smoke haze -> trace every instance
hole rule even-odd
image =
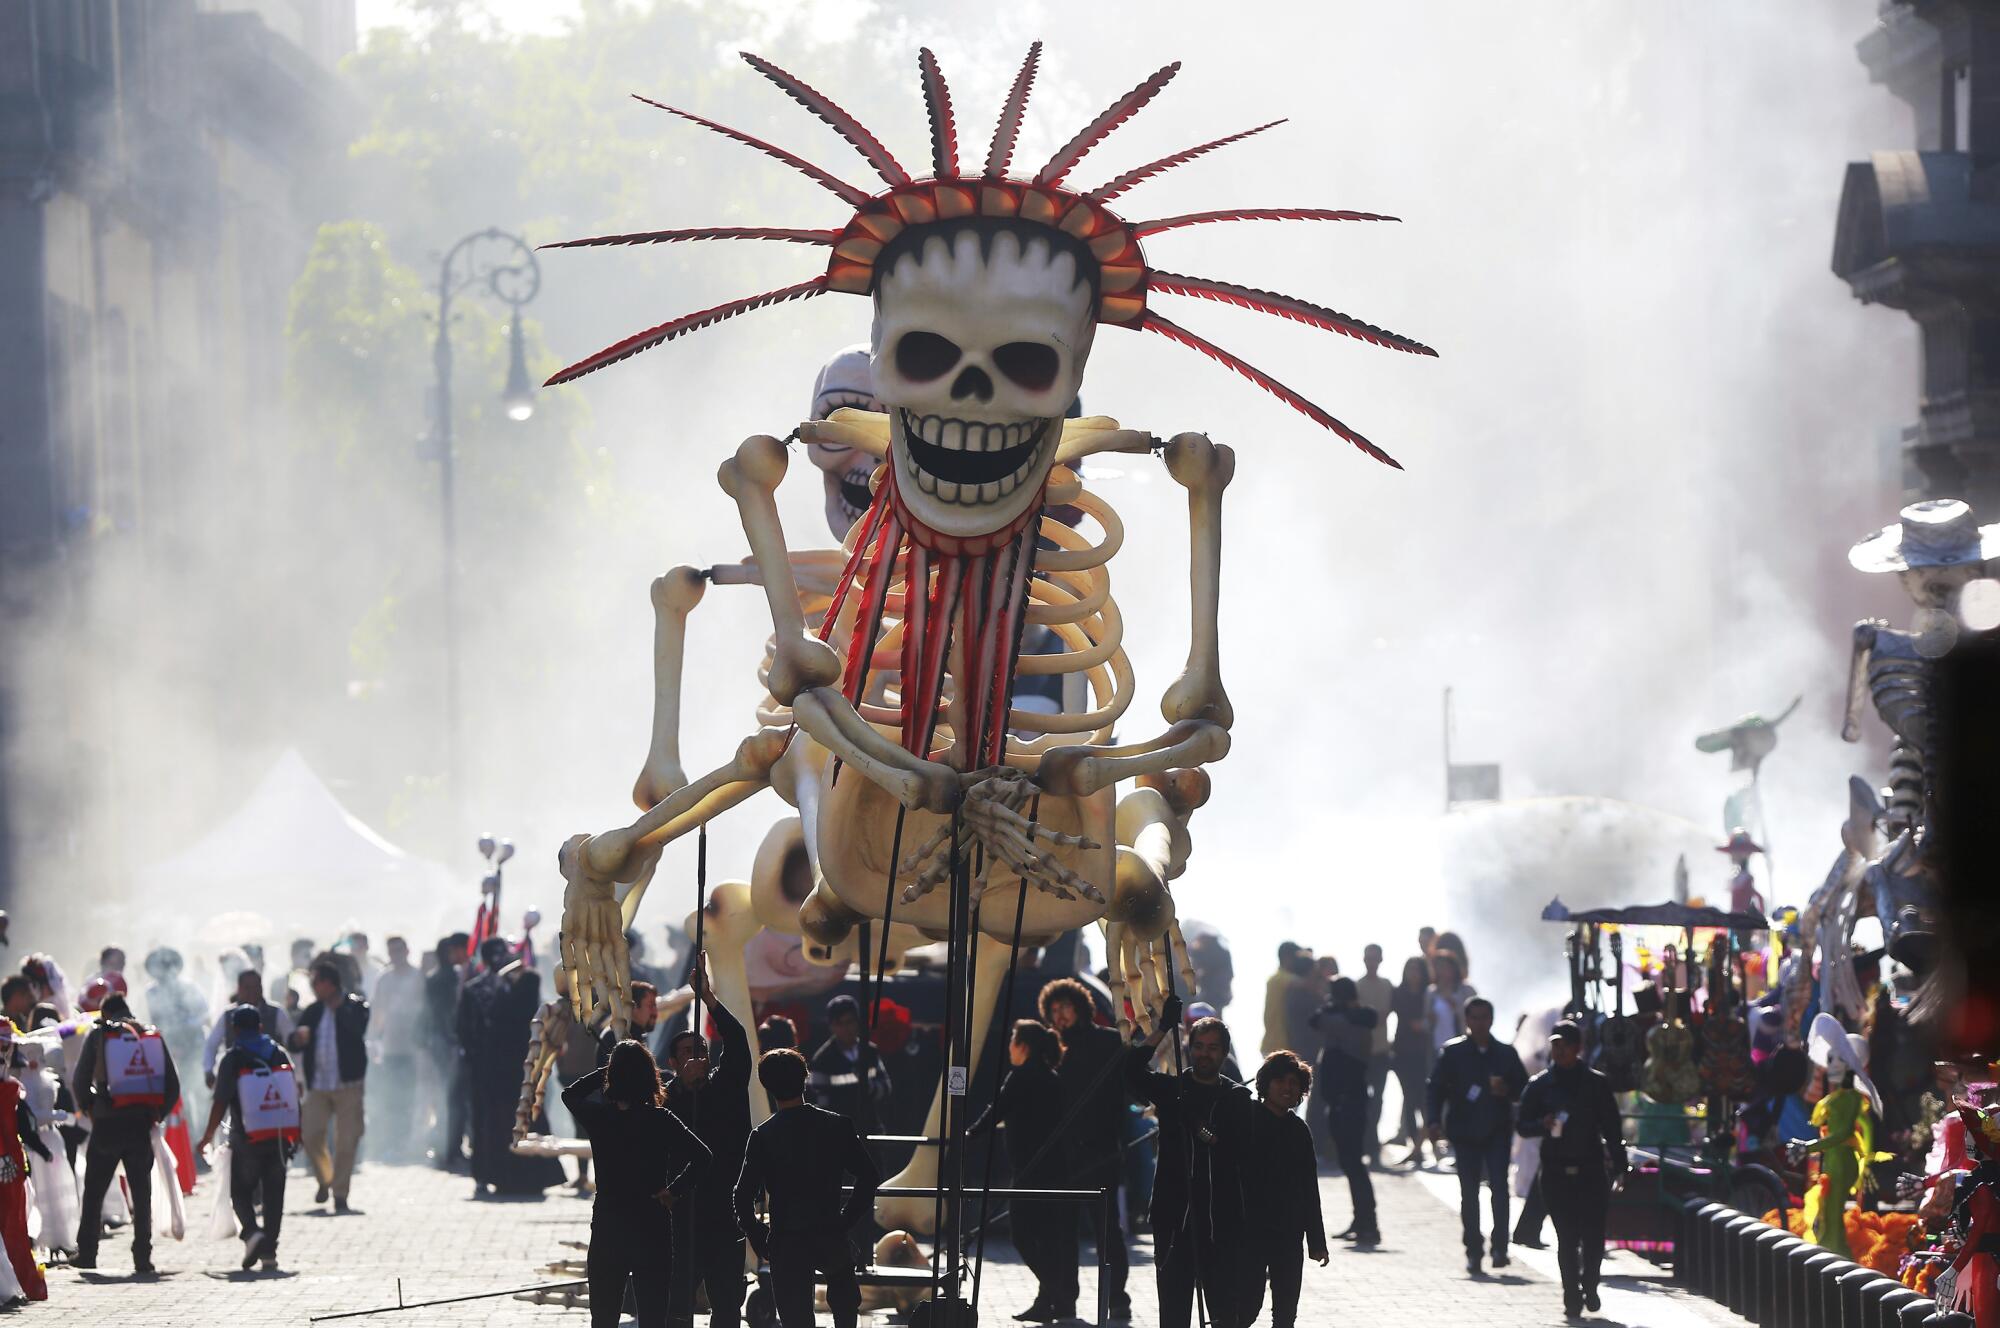
[[[1806,695],[1763,774],[1780,903],[1800,899],[1836,850],[1847,773],[1879,769],[1879,752],[1837,741],[1848,624],[1867,613],[1903,618],[1899,591],[1846,570],[1847,544],[1895,517],[1894,435],[1915,414],[1916,337],[1901,314],[1859,307],[1827,267],[1844,163],[1911,140],[1907,111],[1870,83],[1852,48],[1876,18],[1873,0],[1633,7],[1425,3],[1294,6],[1261,23],[1185,2],[1077,15],[1056,5],[832,8],[643,55],[648,96],[700,83],[698,108],[859,179],[853,155],[730,54],[760,36],[783,45],[789,67],[852,108],[907,163],[925,142],[913,53],[932,44],[951,80],[964,144],[981,143],[1027,41],[1048,43],[1018,161],[1039,162],[1099,108],[1165,61],[1188,62],[1172,89],[1087,158],[1090,183],[1169,151],[1283,115],[1291,123],[1141,186],[1117,205],[1130,218],[1232,206],[1351,207],[1400,215],[1401,225],[1200,226],[1149,241],[1157,266],[1300,295],[1437,346],[1426,360],[1206,303],[1178,300],[1172,316],[1300,389],[1403,461],[1402,473],[1374,464],[1228,372],[1158,338],[1101,334],[1084,383],[1084,407],[1161,436],[1199,429],[1238,453],[1225,516],[1223,668],[1238,720],[1176,898],[1230,938],[1243,1019],[1278,941],[1291,936],[1358,968],[1363,943],[1382,941],[1393,970],[1423,922],[1465,930],[1477,982],[1506,1011],[1548,993],[1561,935],[1528,919],[1555,893],[1577,907],[1666,897],[1675,853],[1720,841],[1727,759],[1694,751],[1695,734]],[[436,691],[355,701],[339,661],[290,657],[286,622],[249,624],[162,656],[133,646],[182,636],[135,590],[159,569],[111,566],[90,592],[119,609],[116,636],[36,632],[29,678],[82,672],[105,708],[73,719],[100,743],[171,756],[172,789],[127,788],[92,820],[126,869],[86,881],[95,903],[78,914],[53,876],[31,877],[21,934],[65,932],[70,955],[108,939],[134,868],[183,846],[235,806],[282,747],[295,741],[355,810],[396,841],[447,862],[467,884],[448,921],[469,922],[477,873],[467,832],[488,824],[519,842],[508,904],[560,911],[555,849],[569,834],[622,824],[647,739],[651,695],[649,579],[671,565],[734,561],[747,550],[713,470],[745,435],[792,428],[823,358],[867,334],[866,301],[831,298],[745,317],[565,389],[581,413],[573,494],[492,517],[461,503],[470,826],[446,833],[435,798],[398,813],[412,743],[435,770]],[[817,259],[782,246],[688,246],[671,253],[545,252],[536,318],[550,368],[671,315],[801,279]],[[308,548],[262,522],[216,523],[208,561],[254,566],[260,584],[335,585],[345,564],[407,561],[392,629],[412,649],[434,636],[434,493],[415,455],[379,504],[323,513]],[[1187,650],[1186,501],[1155,460],[1116,457],[1101,485],[1129,532],[1111,572],[1141,693],[1123,728],[1143,737]],[[835,225],[841,206],[773,163],[659,115],[616,122],[656,156],[636,225]],[[1500,840],[1442,812],[1440,696],[1455,688],[1459,759],[1500,761],[1509,799],[1588,794],[1653,810],[1625,875],[1570,854],[1558,828],[1527,814]],[[691,621],[683,755],[690,774],[723,762],[751,727],[766,614],[755,590],[714,587]],[[604,220],[598,199],[540,197],[531,216],[467,214],[455,230],[388,240],[422,274],[452,235],[490,223],[551,240]],[[766,793],[711,827],[711,870],[741,877],[780,802]],[[236,727],[190,715],[181,693],[216,653],[249,682]],[[797,451],[779,505],[794,547],[825,543],[818,475]],[[670,848],[642,920],[649,935],[691,906],[694,847]],[[860,15],[869,43],[823,68],[813,54],[840,13]],[[1720,894],[1727,875],[1713,853],[1692,862],[1695,893]]]

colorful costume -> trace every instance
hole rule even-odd
[[[1867,1043],[1857,1035],[1848,1035],[1833,1016],[1822,1011],[1814,1020],[1808,1045],[1810,1057],[1828,1071],[1830,1089],[1813,1110],[1811,1120],[1820,1137],[1798,1143],[1799,1152],[1820,1156],[1819,1182],[1805,1195],[1804,1214],[1815,1243],[1844,1258],[1852,1258],[1844,1226],[1847,1201],[1867,1184],[1870,1163],[1891,1156],[1874,1152],[1874,1121],[1880,1097],[1865,1072]]]
[[[1971,1315],[1979,1328],[2000,1328],[2000,1123],[1991,1112],[1961,1101],[1955,1105],[1965,1125],[1965,1137],[1979,1164],[1959,1181],[1951,1220],[1962,1241],[1948,1273],[1939,1278],[1934,1288],[1941,1307]]]
[[[0,1279],[0,1302],[47,1299],[46,1281],[35,1257],[29,1233],[29,1211],[27,1146],[32,1147],[46,1164],[49,1159],[37,1134],[33,1113],[25,1106],[23,1086],[10,1076],[15,1049],[15,1032],[12,1023],[0,1018],[0,1245],[4,1245],[6,1258],[0,1268],[7,1275]]]

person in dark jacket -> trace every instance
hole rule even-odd
[[[1246,1309],[1250,1319],[1260,1312],[1266,1283],[1272,1297],[1272,1328],[1294,1328],[1301,1289],[1305,1253],[1323,1267],[1330,1261],[1320,1205],[1316,1155],[1310,1129],[1296,1111],[1314,1081],[1312,1071],[1295,1053],[1281,1050],[1267,1057],[1255,1077],[1261,1111],[1253,1112],[1250,1151],[1253,1200],[1249,1207],[1249,1256],[1253,1301]]]
[[[1054,1030],[1064,1047],[1056,1075],[1062,1092],[1063,1118],[1068,1121],[1062,1141],[1054,1146],[1067,1160],[1066,1183],[1071,1187],[1103,1191],[1103,1206],[1085,1226],[1099,1246],[1104,1267],[1105,1295],[1110,1319],[1129,1320],[1132,1310],[1127,1288],[1129,1265],[1124,1222],[1119,1203],[1124,1180],[1123,1148],[1130,1101],[1123,1068],[1125,1045],[1115,1029],[1097,1024],[1090,990],[1075,978],[1060,978],[1045,984],[1037,999],[1043,1022]]]
[[[289,1040],[299,1055],[302,1096],[302,1142],[318,1183],[314,1203],[324,1203],[331,1194],[336,1214],[350,1213],[349,1192],[360,1139],[365,1129],[365,1080],[369,1059],[365,1038],[371,1009],[358,993],[344,990],[341,968],[329,960],[315,961],[309,974],[315,1000],[299,1013]],[[334,1138],[329,1152],[329,1130]]]
[[[1245,1249],[1247,1168],[1256,1105],[1247,1087],[1219,1073],[1230,1044],[1228,1027],[1215,1017],[1197,1021],[1187,1036],[1187,1070],[1173,1076],[1149,1069],[1161,1041],[1178,1025],[1183,1005],[1178,996],[1169,996],[1153,1032],[1125,1054],[1127,1084],[1137,1099],[1154,1105],[1159,1124],[1159,1152],[1151,1211],[1161,1328],[1187,1328],[1198,1288],[1205,1299],[1208,1321],[1216,1328],[1245,1328],[1254,1317]]]
[[[650,981],[636,980],[628,984],[630,1008],[627,1036],[652,1045],[654,1031],[658,1021],[658,990]],[[599,1066],[606,1064],[612,1051],[621,1039],[613,1026],[607,1024],[599,1035],[597,1054]]]
[[[691,1028],[674,1035],[669,1052],[666,1106],[688,1126],[721,1163],[704,1174],[694,1190],[684,1220],[675,1222],[676,1258],[680,1271],[671,1288],[671,1320],[676,1324],[691,1324],[694,1285],[705,1284],[710,1311],[709,1328],[733,1328],[738,1323],[744,1294],[744,1245],[732,1213],[733,1166],[743,1155],[751,1129],[749,1083],[753,1058],[745,1026],[713,995],[704,953],[694,966],[690,981],[696,997],[715,1023],[721,1046],[713,1057],[707,1039]]]
[[[1353,1216],[1341,1238],[1372,1246],[1380,1241],[1375,1198],[1368,1166],[1370,1061],[1378,1013],[1360,1003],[1357,982],[1342,976],[1329,983],[1329,1003],[1313,1016],[1314,1026],[1322,1038],[1317,1077],[1318,1091],[1327,1101],[1327,1118],[1339,1165],[1348,1182]]]
[[[469,938],[464,932],[442,938],[435,949],[436,967],[424,980],[429,1042],[436,1076],[437,1108],[431,1160],[440,1169],[463,1173],[467,1168],[465,1144],[469,1121],[469,1099],[463,1056],[457,1040],[458,1004],[465,976]]]
[[[1057,1073],[1063,1045],[1052,1031],[1036,1020],[1016,1020],[1009,1043],[1010,1068],[991,1105],[968,1130],[968,1138],[990,1133],[996,1125],[1004,1126],[1014,1189],[1067,1189],[1067,1167],[1058,1132],[1063,1114],[1062,1089]],[[1018,1252],[1037,1279],[1037,1294],[1028,1309],[1015,1317],[1021,1321],[1041,1323],[1074,1319],[1078,1294],[1078,1250],[1076,1221],[1066,1202],[1009,1200],[1009,1230]]]
[[[627,1284],[631,1285],[639,1328],[665,1328],[669,1309],[673,1239],[672,1210],[712,1163],[708,1148],[664,1104],[665,1095],[654,1059],[643,1041],[628,1040],[617,1045],[607,1065],[579,1079],[562,1092],[563,1101],[590,1141],[598,1172],[586,1266],[593,1328],[615,1328],[620,1323]]]
[[[1612,1182],[1627,1170],[1621,1118],[1607,1076],[1581,1063],[1581,1030],[1573,1020],[1562,1020],[1553,1027],[1550,1045],[1551,1066],[1530,1080],[1520,1102],[1519,1135],[1541,1139],[1539,1182],[1555,1228],[1566,1315],[1573,1317],[1601,1309],[1597,1283],[1605,1246],[1605,1224]]]
[[[1496,1268],[1508,1267],[1509,1203],[1508,1171],[1512,1145],[1513,1105],[1526,1084],[1526,1072],[1514,1048],[1491,1037],[1493,1006],[1485,998],[1473,997],[1463,1009],[1468,1032],[1444,1044],[1427,1085],[1427,1135],[1434,1144],[1441,1139],[1450,1142],[1456,1161],[1461,1194],[1461,1216],[1468,1274],[1480,1276],[1483,1243],[1478,1208],[1478,1189],[1483,1178],[1490,1188],[1492,1264]]]
[[[92,1124],[85,1147],[86,1166],[81,1202],[76,1269],[95,1269],[102,1230],[102,1204],[121,1165],[124,1169],[132,1214],[134,1273],[147,1276],[155,1272],[151,1259],[151,1182],[154,1165],[152,1128],[166,1117],[181,1097],[178,1072],[156,1030],[135,1020],[124,997],[113,994],[101,1004],[99,1021],[84,1038],[72,1083],[79,1108]],[[157,1054],[164,1073],[155,1081],[159,1091],[124,1095],[128,1100],[120,1104],[120,1078],[107,1064],[107,1053],[123,1053],[136,1039],[148,1043],[147,1055]]]
[[[540,1007],[540,976],[516,957],[508,942],[496,936],[481,943],[481,959],[486,971],[466,986],[459,1003],[458,1038],[465,1055],[471,1098],[472,1171],[477,1199],[493,1194],[520,1196],[535,1195],[564,1182],[564,1172],[557,1158],[524,1156],[512,1152],[513,1131],[535,1011]]]
[[[804,1097],[808,1074],[806,1063],[795,1049],[766,1052],[758,1062],[758,1079],[773,1101],[775,1114],[751,1132],[733,1197],[735,1219],[754,1250],[769,1264],[774,1305],[783,1328],[813,1328],[815,1273],[825,1276],[827,1301],[836,1328],[855,1328],[861,1296],[854,1271],[868,1259],[849,1244],[854,1227],[871,1213],[881,1174],[850,1120],[806,1103]],[[757,1201],[768,1194],[768,1224],[757,1218]],[[853,1177],[852,1193],[842,1202],[842,1175]]]
[[[862,1019],[857,999],[844,993],[831,998],[826,1007],[830,1037],[811,1057],[809,1082],[815,1104],[848,1118],[863,1136],[881,1132],[880,1107],[892,1095],[893,1085],[878,1048],[862,1037]]]
[[[257,1005],[241,1004],[227,1012],[231,1027],[230,1046],[218,1063],[211,1082],[214,1091],[207,1126],[195,1151],[204,1152],[211,1146],[226,1113],[229,1119],[230,1197],[246,1246],[241,1267],[246,1271],[261,1259],[264,1272],[276,1272],[287,1166],[293,1146],[281,1137],[252,1141],[244,1126],[240,1084],[244,1076],[291,1066],[289,1057],[263,1029],[263,1015]]]

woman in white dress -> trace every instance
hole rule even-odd
[[[61,1041],[45,1015],[42,1038],[24,1038],[20,1044],[27,1066],[18,1072],[28,1106],[52,1161],[32,1160],[29,1182],[33,1211],[40,1217],[35,1247],[45,1263],[55,1250],[71,1257],[76,1251],[80,1204],[78,1185],[59,1127],[71,1121],[71,1113],[58,1107],[63,1085],[54,1065],[61,1062]]]

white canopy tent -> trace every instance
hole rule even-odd
[[[401,851],[349,812],[295,749],[285,750],[238,810],[177,855],[138,871],[139,921],[155,935],[193,939],[227,915],[236,915],[233,930],[241,930],[248,916],[268,920],[267,945],[303,936],[328,946],[347,928],[367,931],[379,954],[384,934],[402,932],[419,952],[441,933],[470,924],[478,897],[475,883],[459,881],[446,867]],[[231,936],[230,944],[254,938]]]

